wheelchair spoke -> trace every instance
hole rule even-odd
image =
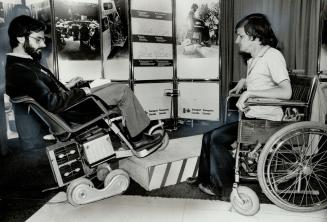
[[[278,154],[283,157],[283,160],[287,160],[286,164],[287,163],[294,163],[294,161],[290,159],[288,158],[290,157],[285,156],[285,154],[281,152],[279,153]],[[290,154],[289,152],[288,154]],[[281,157],[280,159],[282,159]]]
[[[323,146],[324,148],[324,146],[326,142],[326,138],[324,142],[322,145],[316,147],[316,150],[318,147],[318,152],[317,153],[313,152],[315,153],[311,155],[309,161],[311,162],[312,159],[318,155],[322,154],[320,153],[319,152],[320,151]],[[323,155],[320,159],[324,157],[327,152],[325,151]],[[321,140],[322,139],[320,139],[318,143],[319,144]],[[316,161],[318,162],[321,160]],[[319,137],[321,138],[321,136]],[[309,150],[308,148],[307,150]],[[317,141],[316,142],[317,144]]]
[[[327,181],[327,178],[327,177],[320,175],[319,176],[317,175],[317,171],[314,171],[313,173],[317,179],[317,176],[318,178],[322,178],[322,179],[326,180],[326,182],[324,182],[325,185]],[[326,172],[325,170],[324,172]],[[327,189],[327,186],[326,187]]]
[[[296,152],[296,148],[299,146],[295,146],[291,140],[292,139],[285,141],[291,146],[291,150],[289,151],[292,151],[294,155],[299,156],[297,157],[301,158],[301,153]],[[284,145],[283,143],[282,147],[286,147],[286,149],[289,149],[286,145],[284,140]],[[298,141],[298,137],[296,137],[297,139]],[[299,144],[299,142],[296,143]]]
[[[319,195],[315,196],[310,193],[311,190],[313,193],[314,189],[310,184],[310,178],[311,180],[312,176],[307,176],[309,177],[307,181],[307,185],[308,189],[309,192],[308,192],[310,196],[309,196],[311,200],[312,203],[315,203],[314,197],[315,197],[319,200],[317,201],[320,202],[320,200],[318,196]],[[306,188],[305,192],[307,190]]]
[[[325,190],[327,190],[326,181],[325,182],[320,179],[321,176],[318,176],[314,171],[313,173],[314,177],[317,182],[319,186],[321,191],[322,191],[326,200],[327,196]],[[325,188],[325,189],[321,186],[322,184]],[[325,177],[324,177],[325,179],[327,178]]]
[[[314,166],[317,167],[321,168],[320,169],[320,170],[324,170],[326,173],[327,169],[327,163],[321,163],[323,164],[318,163]]]
[[[315,168],[316,164],[318,164],[319,162],[323,162],[323,160],[326,160],[327,159],[327,155],[326,154],[327,154],[327,151],[324,152],[323,155],[319,158],[319,160],[316,161],[317,163],[314,165]],[[317,155],[319,155],[318,153]],[[325,157],[326,156],[326,157]],[[310,160],[311,160],[311,159]]]

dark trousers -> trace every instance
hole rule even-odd
[[[43,140],[43,136],[47,134],[47,130],[46,126],[42,124],[40,120],[33,111],[28,112],[28,107],[24,104],[13,104],[13,106],[15,117],[15,121],[17,132],[18,132],[22,150],[26,151],[31,150],[44,148],[46,145],[44,141]]]
[[[230,146],[237,138],[238,122],[234,122],[222,126],[208,132],[203,135],[201,152],[200,157],[198,178],[200,183],[213,185],[216,188],[226,188],[231,187],[234,181],[234,167],[235,161],[230,152],[231,146]]]

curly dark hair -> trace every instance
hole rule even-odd
[[[32,32],[36,32],[45,31],[46,27],[46,25],[42,22],[35,19],[29,16],[23,15],[22,15],[13,19],[10,24],[8,29],[8,33],[10,41],[10,45],[12,49],[18,46],[18,42],[17,37],[28,37],[31,33]]]
[[[247,35],[253,37],[254,39],[257,38],[259,39],[262,45],[268,45],[274,48],[277,48],[278,42],[278,40],[275,35],[271,27],[271,25],[269,21],[265,15],[260,13],[255,13],[248,15],[240,20],[236,25],[235,28],[235,32],[239,27],[244,27],[244,30]]]

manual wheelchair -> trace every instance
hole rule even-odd
[[[130,182],[129,175],[123,170],[117,168],[117,159],[133,156],[141,158],[147,156],[159,149],[164,149],[168,144],[169,138],[163,127],[163,123],[159,120],[157,124],[151,127],[148,133],[151,135],[160,133],[163,137],[159,144],[141,149],[135,149],[128,137],[124,125],[124,121],[115,107],[109,107],[104,104],[101,99],[91,94],[79,102],[66,109],[64,113],[77,111],[90,106],[95,107],[91,114],[92,118],[81,123],[76,124],[65,120],[62,115],[52,113],[46,110],[33,99],[27,96],[12,98],[11,101],[14,105],[24,105],[28,107],[28,111],[34,111],[43,121],[48,126],[50,133],[54,136],[56,140],[55,144],[48,146],[46,150],[53,173],[55,179],[59,187],[67,186],[67,199],[73,205],[85,204],[116,195],[120,194],[128,188]],[[94,188],[103,186],[101,189]]]
[[[287,210],[301,212],[307,212],[319,210],[327,207],[327,126],[321,123],[308,121],[310,117],[314,95],[318,86],[318,77],[313,77],[290,75],[292,90],[292,98],[289,100],[282,100],[258,98],[249,99],[246,104],[250,106],[261,105],[282,106],[285,114],[282,121],[273,121],[257,119],[249,119],[245,118],[242,112],[239,112],[239,121],[237,143],[233,153],[235,156],[235,181],[230,198],[232,206],[239,213],[245,215],[254,215],[259,209],[259,199],[256,193],[251,189],[245,186],[238,186],[240,180],[258,180],[263,193],[276,205]],[[232,96],[227,98],[227,102],[236,96]],[[229,104],[225,107],[232,107]]]

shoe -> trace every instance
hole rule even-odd
[[[211,185],[207,185],[200,183],[198,186],[201,191],[209,195],[214,196],[216,195],[214,191],[212,190],[214,190],[212,186]]]
[[[186,179],[186,183],[190,185],[199,185],[199,182],[198,177],[189,177]]]
[[[135,142],[132,142],[133,145],[135,149],[147,149],[154,146],[159,144],[162,140],[163,139],[163,135],[159,134],[150,135],[146,134],[143,134],[141,139]]]

